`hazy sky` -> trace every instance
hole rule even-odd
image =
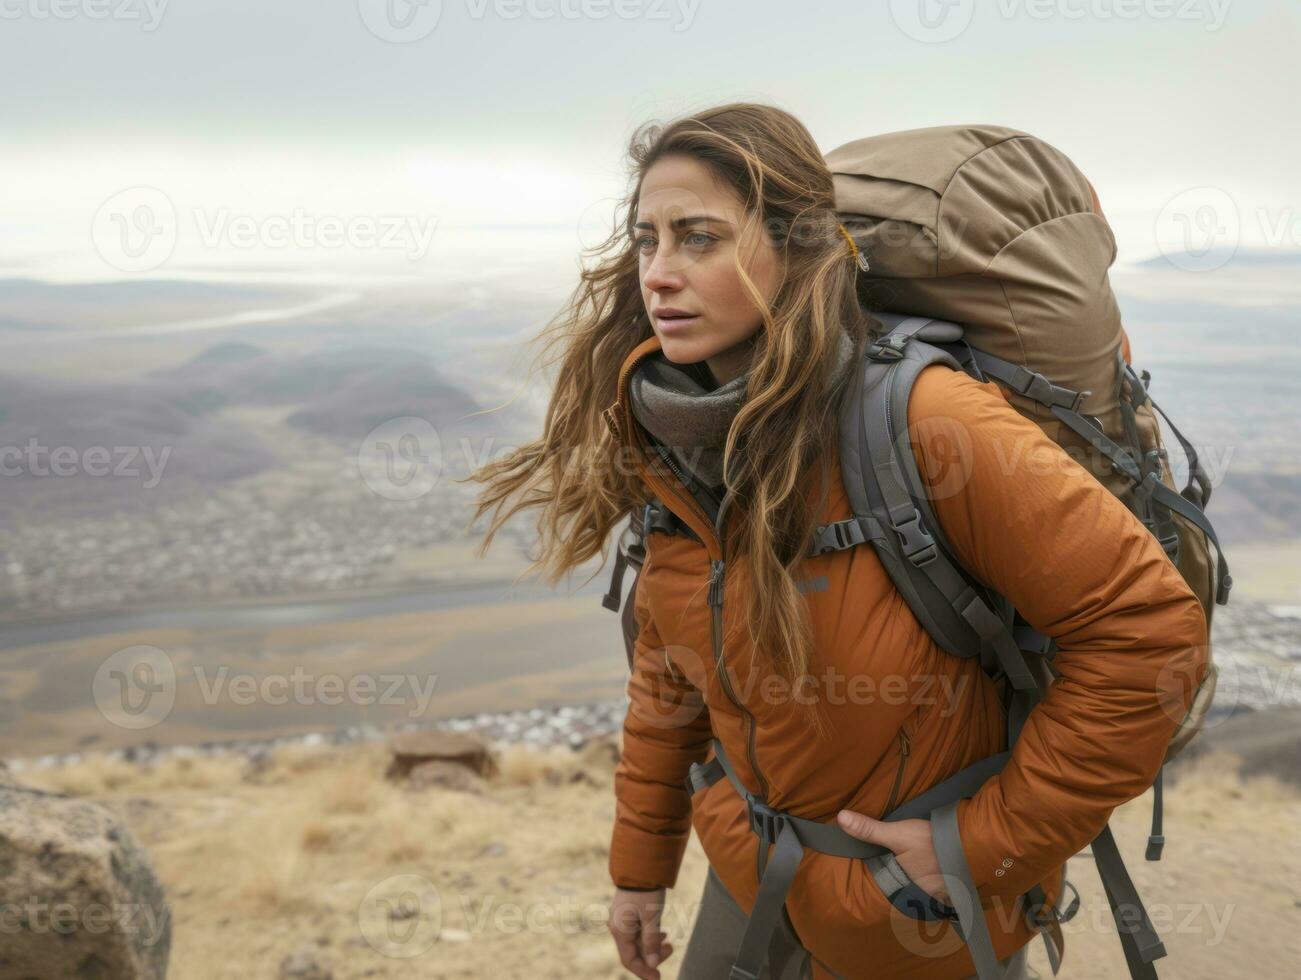
[[[1029,130],[1069,153],[1094,182],[1120,239],[1123,261],[1151,255],[1169,203],[1208,195],[1234,210],[1243,245],[1301,248],[1298,99],[1301,94],[1301,15],[1288,0],[881,0],[872,3],[691,0],[431,0],[414,7],[401,0],[0,0],[0,271],[93,268],[90,230],[105,202],[131,187],[159,190],[180,214],[181,255],[204,223],[212,230],[237,215],[383,216],[435,221],[446,246],[459,228],[489,225],[547,226],[568,233],[624,188],[622,152],[629,132],[642,121],[721,101],[754,100],[777,104],[800,116],[825,150],[870,133],[957,122],[993,122]]]

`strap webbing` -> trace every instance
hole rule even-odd
[[[1146,861],[1160,861],[1165,841],[1163,834],[1163,781],[1164,765],[1158,772],[1153,785],[1154,795],[1151,828],[1145,855]]]
[[[1016,691],[1035,691],[1038,686],[1013,638],[1007,626],[973,590],[969,589],[970,601],[959,608],[960,613],[981,638],[984,644],[991,648],[997,656],[999,665]]]
[[[1189,471],[1188,482],[1180,493],[1203,510],[1208,503],[1211,491],[1211,484],[1200,462],[1198,454],[1193,446],[1150,395],[1148,385],[1138,375],[1130,365],[1126,363],[1124,369],[1135,395],[1133,402],[1135,408],[1139,407],[1143,402],[1149,400],[1153,410],[1160,414],[1179,443],[1188,463]]]
[[[620,534],[615,548],[616,554],[609,588],[602,600],[603,607],[612,611],[618,612],[622,602],[622,586],[625,570],[630,563],[639,569],[644,559],[643,530],[645,520],[644,513],[634,513],[630,518],[627,526]],[[634,542],[625,548],[622,544],[622,537],[629,531],[633,532]]]
[[[890,853],[886,848],[853,838],[835,823],[826,824],[771,809],[761,798],[747,790],[735,772],[719,741],[714,739],[715,758],[703,764],[693,764],[687,776],[687,789],[692,792],[712,785],[725,774],[738,794],[745,799],[750,810],[752,827],[761,836],[765,821],[776,821],[793,827],[803,845],[831,856],[854,858],[866,858]],[[768,834],[767,843],[775,843],[777,836],[775,831]]]
[[[931,814],[931,831],[936,855],[950,895],[949,904],[957,911],[960,933],[970,952],[979,980],[1001,980],[1002,972],[992,941],[974,882],[962,847],[957,818],[957,801],[940,807]]]
[[[1185,497],[1173,491],[1152,472],[1144,479],[1131,459],[1104,433],[1078,415],[1055,407],[1053,411],[1060,420],[1110,459],[1116,467],[1135,483],[1137,491],[1150,496],[1171,510],[1175,511],[1201,529],[1215,546],[1218,579],[1216,603],[1222,605],[1227,603],[1232,581],[1223,552],[1213,527],[1200,509]]]
[[[622,601],[622,583],[625,570],[628,563],[622,548],[617,548],[610,586],[602,601],[603,608],[618,612]]]
[[[1033,651],[1047,657],[1052,657],[1059,649],[1054,639],[1039,631],[1028,624],[1020,623],[1013,626],[1013,637],[1019,650]]]
[[[1155,473],[1150,473],[1135,492],[1149,495],[1169,509],[1184,517],[1202,530],[1215,547],[1217,567],[1217,585],[1216,604],[1226,605],[1232,585],[1232,580],[1223,551],[1214,528],[1201,510],[1183,496],[1170,489],[1165,483],[1160,481]]]
[[[768,861],[760,882],[757,896],[743,934],[737,954],[729,974],[731,980],[757,980],[767,956],[777,922],[791,884],[803,856],[803,847],[792,824],[785,824],[779,832],[774,851]],[[760,847],[765,849],[766,843],[761,841]]]
[[[1151,922],[1126,868],[1109,825],[1092,842],[1094,860],[1116,924],[1123,951],[1132,977],[1136,980],[1155,980],[1157,973],[1151,962],[1166,955],[1166,951]]]
[[[1056,909],[1049,903],[1045,892],[1041,885],[1035,885],[1025,893],[1025,897],[1028,907],[1027,912],[1029,919],[1039,928],[1054,977],[1059,972],[1064,950],[1064,938],[1061,928],[1061,920]]]

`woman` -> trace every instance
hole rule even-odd
[[[611,532],[652,497],[667,505],[679,533],[651,534],[634,602],[638,626],[609,860],[614,885],[610,927],[625,968],[650,979],[673,950],[658,921],[693,826],[711,866],[705,895],[679,977],[726,977],[769,854],[752,831],[746,806],[726,779],[690,795],[683,779],[717,738],[743,784],[777,810],[834,826],[895,853],[895,870],[940,903],[953,901],[925,820],[879,821],[901,804],[1005,746],[1000,690],[975,662],[946,655],[912,616],[870,547],[807,557],[814,527],[852,516],[840,477],[837,415],[851,369],[875,329],[856,292],[857,250],[835,217],[831,176],[813,138],[795,118],[771,106],[731,103],[637,132],[630,148],[634,177],[624,225],[604,243],[563,315],[548,330],[561,362],[542,437],[474,475],[488,484],[477,514],[498,507],[484,547],[500,523],[524,506],[540,506],[541,563],[554,579],[604,549]],[[1162,670],[1198,671],[1207,629],[1201,605],[1150,534],[1121,503],[1005,402],[997,387],[936,364],[921,374],[907,408],[918,466],[936,492],[935,512],[958,559],[1057,642],[1059,678],[1026,722],[1010,762],[957,810],[961,844],[1006,976],[1022,975],[1025,945],[1036,934],[1016,899],[1037,885],[1055,902],[1065,860],[1097,836],[1112,809],[1150,786],[1180,713],[1156,695]],[[973,960],[948,924],[924,923],[895,912],[865,861],[810,851],[803,854],[761,976],[966,978]]]

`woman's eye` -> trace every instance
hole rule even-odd
[[[696,248],[708,247],[716,240],[714,236],[704,232],[690,232],[681,239],[687,247]],[[653,250],[656,243],[654,237],[649,235],[643,235],[633,239],[633,245],[636,250],[643,253],[648,253]]]

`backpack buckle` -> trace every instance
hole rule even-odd
[[[908,337],[900,338],[893,334],[888,334],[874,341],[867,349],[867,355],[869,359],[879,362],[892,362],[900,360],[904,357]]]
[[[899,536],[903,544],[904,556],[916,567],[922,567],[937,559],[937,549],[934,541],[922,522],[920,512],[914,510],[911,518],[898,524],[891,523],[892,528]]]
[[[747,812],[750,828],[764,843],[769,844],[775,843],[782,830],[789,821],[786,814],[782,811],[774,809],[762,801],[747,797]]]

